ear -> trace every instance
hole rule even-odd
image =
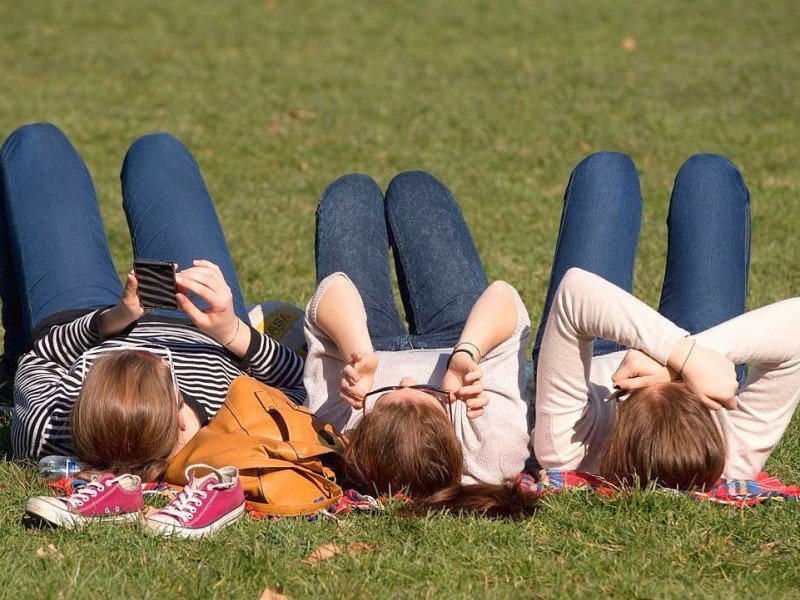
[[[183,412],[186,406],[184,403],[179,411],[178,416],[178,427],[179,431],[186,431],[187,427],[186,428],[186,423]]]

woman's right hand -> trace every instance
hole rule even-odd
[[[355,351],[343,368],[339,386],[339,397],[356,409],[361,409],[364,405],[364,397],[372,388],[374,377],[378,364],[378,359],[374,352],[360,353]]]
[[[631,391],[657,384],[671,381],[675,372],[668,367],[660,363],[645,353],[635,349],[629,349],[619,366],[612,376],[613,383],[620,389],[627,391]]]
[[[678,372],[688,388],[695,393],[708,409],[716,411],[722,408],[736,409],[736,393],[738,385],[734,363],[725,356],[714,351],[701,347],[688,338],[683,338],[672,350],[668,364]]]

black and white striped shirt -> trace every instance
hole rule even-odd
[[[130,344],[156,344],[168,348],[171,354],[178,386],[185,400],[198,414],[201,424],[213,417],[224,402],[229,385],[236,376],[246,374],[281,390],[299,404],[306,400],[303,384],[303,360],[292,351],[253,329],[249,348],[244,358],[237,357],[216,341],[189,323],[145,318],[139,321],[129,330],[108,340],[101,340],[98,325],[99,311],[95,311],[70,322],[56,326],[34,342],[32,349],[21,357],[15,379],[14,402],[12,425],[12,445],[16,457],[38,458],[50,454],[73,454],[69,426],[69,416],[80,392],[81,378],[76,368],[84,353],[92,349],[118,345],[120,341]]]

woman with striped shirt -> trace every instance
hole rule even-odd
[[[123,202],[135,256],[177,262],[177,310],[141,308],[137,294],[138,280],[132,271],[121,286],[109,250],[91,177],[78,153],[61,131],[48,123],[23,126],[11,134],[0,151],[0,252],[5,358],[19,363],[15,379],[12,437],[14,452],[19,457],[74,453],[97,468],[141,475],[146,481],[159,478],[172,455],[215,414],[224,401],[229,382],[244,373],[283,390],[298,403],[304,400],[301,357],[247,325],[246,307],[214,207],[198,167],[188,150],[175,138],[162,132],[138,139],[127,152],[121,175]]]

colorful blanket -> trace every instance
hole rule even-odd
[[[752,505],[769,500],[785,501],[789,500],[800,501],[800,487],[784,485],[779,479],[766,473],[761,473],[753,480],[728,480],[722,479],[709,490],[679,492],[699,500],[706,500],[724,504],[743,505]],[[522,473],[518,478],[518,484],[521,490],[540,494],[555,492],[565,489],[582,489],[594,491],[604,495],[614,495],[615,489],[600,477],[586,473],[553,469],[546,469],[533,473]],[[676,490],[664,488],[664,490],[676,494]]]
[[[764,472],[759,474],[754,480],[728,480],[722,479],[709,490],[681,492],[673,489],[663,488],[667,493],[682,493],[696,499],[740,506],[751,506],[768,500],[777,501],[800,501],[800,486],[783,485],[781,480]],[[537,472],[524,472],[516,480],[521,491],[539,494],[555,493],[567,489],[592,491],[607,496],[613,496],[617,490],[598,476],[582,472],[551,469],[544,469]],[[391,498],[376,498],[347,489],[338,504],[309,517],[315,519],[320,517],[335,519],[352,512],[379,512],[387,501],[407,502],[411,500],[399,493]],[[181,488],[163,483],[149,483],[143,485],[145,494],[164,495],[170,501]],[[64,478],[48,484],[51,488],[70,495],[87,482],[76,478]],[[246,508],[255,519],[274,518],[254,511],[252,506],[246,503]]]

